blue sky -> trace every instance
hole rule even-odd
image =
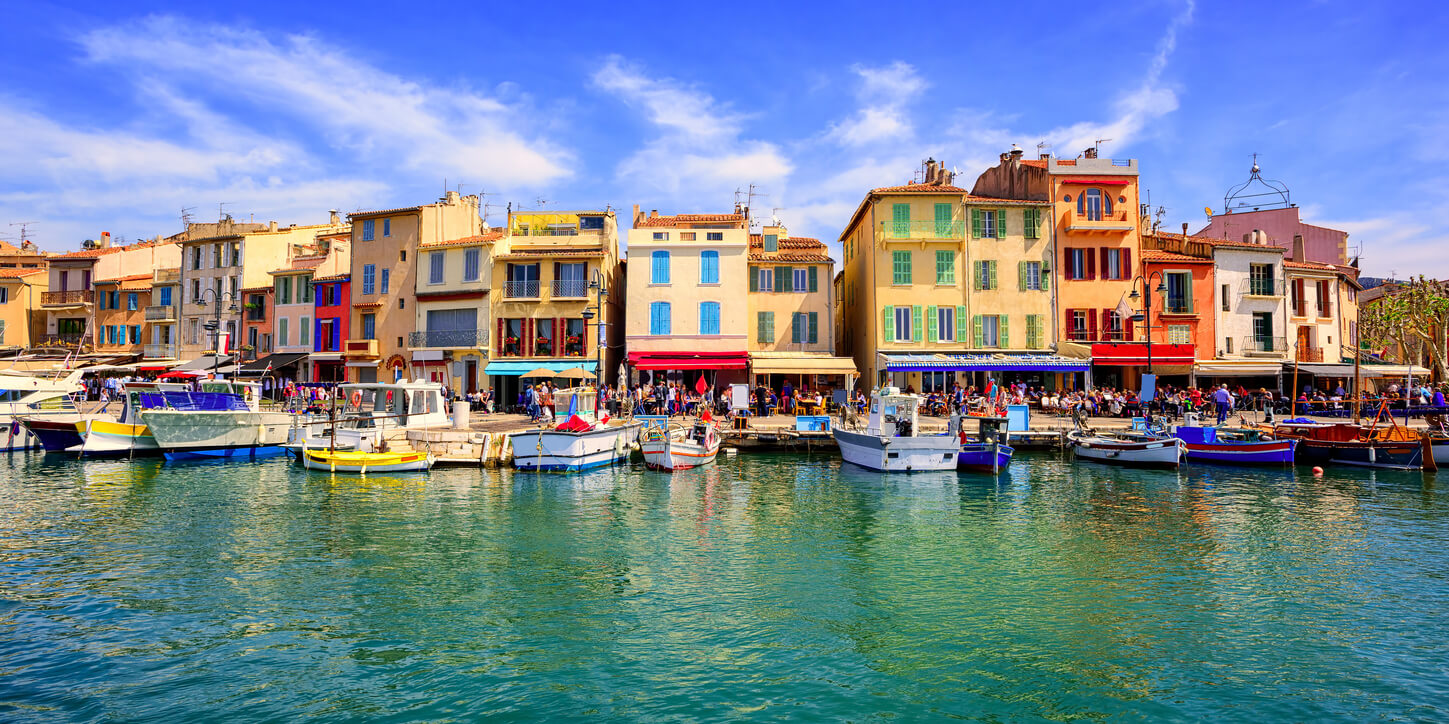
[[[14,240],[24,220],[42,248],[69,249],[105,230],[130,239],[177,232],[183,206],[201,220],[215,219],[219,202],[239,218],[316,224],[330,207],[347,211],[417,204],[440,196],[445,178],[468,194],[485,190],[497,224],[508,201],[525,208],[655,208],[667,213],[729,211],[735,189],[757,185],[756,215],[777,211],[794,233],[833,240],[866,189],[905,182],[928,155],[957,169],[964,186],[1014,142],[1033,153],[1039,141],[1070,158],[1101,137],[1104,156],[1138,158],[1153,204],[1166,207],[1165,228],[1201,227],[1204,207],[1222,208],[1224,190],[1245,179],[1255,151],[1267,176],[1287,183],[1306,220],[1351,231],[1367,274],[1449,273],[1449,90],[1448,9],[1429,3],[1196,4],[1164,1],[1118,6],[1014,3],[998,8],[837,3],[797,6],[674,3],[651,6],[484,4],[95,4],[9,3],[0,8],[6,38],[0,57],[0,236]]]

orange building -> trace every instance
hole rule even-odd
[[[1142,273],[1153,291],[1148,330],[1153,344],[1192,345],[1195,360],[1211,360],[1215,358],[1215,286],[1214,263],[1210,245],[1188,243],[1185,248],[1180,236],[1176,237],[1150,235],[1143,238]],[[1166,368],[1157,370],[1154,364],[1154,371],[1160,374],[1190,374],[1191,369]]]
[[[153,274],[147,273],[112,279],[99,280],[95,282],[95,324],[96,348],[98,352],[139,355],[143,350],[142,333],[145,327],[144,310],[150,303]]]

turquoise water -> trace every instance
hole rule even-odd
[[[637,468],[570,477],[459,469],[411,477],[330,478],[274,460],[257,463],[80,462],[16,454],[0,460],[0,718],[7,720],[213,720],[742,719],[1233,720],[1442,719],[1448,716],[1449,495],[1431,476],[1351,470],[1316,480],[1305,473],[1194,467],[1175,473],[1122,470],[1021,455],[1004,477],[933,474],[885,477],[846,466],[829,456],[755,455],[673,477]]]

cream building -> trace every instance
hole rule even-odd
[[[834,262],[825,245],[816,239],[791,236],[784,225],[774,221],[750,237],[747,318],[749,322],[748,344],[752,382],[779,388],[786,378],[798,389],[840,389],[848,387],[857,373],[852,359],[835,356],[835,283]]]
[[[461,393],[472,393],[488,386],[484,371],[489,355],[489,330],[491,321],[488,294],[493,284],[493,247],[504,235],[504,230],[486,230],[481,234],[427,242],[419,246],[421,269],[416,278],[416,318],[408,339],[412,377],[434,379]]]
[[[0,349],[27,349],[43,330],[43,318],[37,312],[42,294],[47,290],[48,276],[44,268],[0,267]]]

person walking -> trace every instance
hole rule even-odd
[[[1218,390],[1214,394],[1213,399],[1217,406],[1217,424],[1220,425],[1224,424],[1228,413],[1233,407],[1233,395],[1228,391],[1227,386],[1224,384],[1219,386]]]

